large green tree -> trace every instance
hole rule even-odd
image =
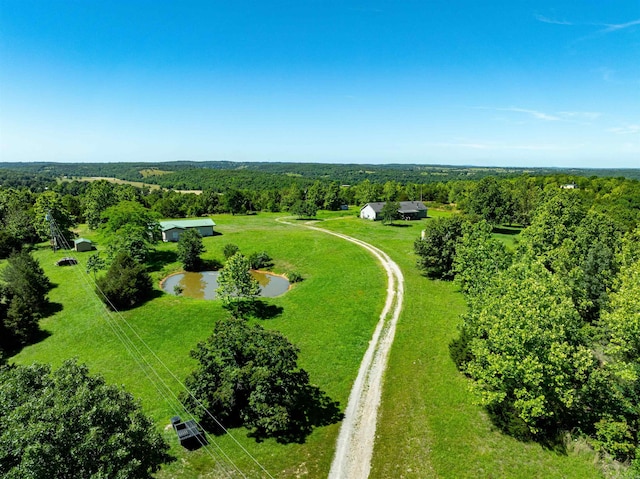
[[[378,201],[382,198],[382,186],[376,183],[372,183],[370,180],[366,179],[355,187],[355,200],[357,204],[361,205],[365,205],[366,203]]]
[[[147,260],[155,245],[161,237],[161,232],[157,213],[149,210],[139,203],[131,201],[123,201],[106,209],[102,214],[103,222],[100,229],[109,241],[108,252],[112,258],[120,251],[126,251],[137,260],[143,262]]]
[[[400,214],[399,211],[400,207],[400,203],[397,201],[388,200],[390,201],[386,201],[381,211],[381,216],[383,224],[388,225],[392,224],[396,220],[400,218]]]
[[[0,475],[8,479],[90,478],[139,479],[151,478],[160,465],[168,460],[168,446],[156,430],[151,420],[145,416],[131,395],[120,388],[106,384],[102,377],[89,374],[87,367],[67,360],[60,368],[52,372],[46,364],[0,368]]]
[[[572,190],[553,189],[534,211],[531,225],[520,234],[518,248],[519,252],[528,256],[542,261],[549,270],[553,270],[553,265],[561,251],[561,247],[566,239],[574,237],[576,230],[587,214],[587,210],[580,195]]]
[[[332,182],[326,187],[323,205],[323,209],[332,211],[339,210],[342,202],[340,196],[340,185],[336,182]]]
[[[307,189],[305,197],[305,201],[311,202],[315,207],[317,209],[322,208],[324,204],[325,194],[325,187],[320,181],[316,181]]]
[[[490,223],[495,225],[507,221],[511,218],[511,207],[510,198],[500,182],[495,177],[486,177],[475,183],[464,206],[466,212],[472,215],[476,215]]]
[[[316,216],[317,212],[317,207],[315,203],[311,201],[307,200],[303,201],[298,199],[290,208],[290,212],[300,218],[312,218]]]
[[[240,253],[236,253],[228,259],[225,265],[220,271],[217,279],[218,285],[216,292],[223,302],[232,312],[235,316],[242,316],[246,314],[248,309],[258,295],[260,290],[258,282],[254,279],[250,272],[250,263],[248,259]]]
[[[109,308],[118,310],[131,308],[141,303],[150,297],[152,290],[152,281],[143,264],[139,263],[126,251],[120,251],[115,256],[109,268],[104,276],[98,278],[96,282],[99,297]]]
[[[12,349],[27,344],[35,338],[40,330],[38,324],[49,304],[48,295],[51,285],[39,263],[31,254],[24,250],[13,254],[8,258],[6,267],[0,272],[0,277],[5,284],[0,286],[0,303],[4,306],[0,307],[0,346],[6,349]]]
[[[466,223],[463,228],[463,235],[457,245],[452,268],[455,275],[455,279],[463,292],[473,297],[482,293],[500,271],[504,270],[511,264],[511,255],[502,242],[492,237],[492,226],[484,220],[477,223]]]
[[[431,278],[448,279],[452,279],[454,275],[453,266],[457,243],[462,236],[464,219],[458,215],[448,217],[444,217],[432,219],[427,222],[421,238],[416,240],[414,244],[414,251],[417,256],[417,266],[426,275]]]
[[[177,250],[178,252],[178,257],[186,271],[196,271],[201,267],[202,261],[200,256],[205,250],[200,233],[195,229],[187,229],[179,238]]]
[[[82,206],[85,218],[90,229],[97,229],[104,220],[103,213],[106,209],[118,203],[118,198],[114,192],[114,185],[104,180],[100,180],[91,183],[87,188],[82,198]]]
[[[34,213],[32,208],[33,198],[34,195],[25,190],[17,190],[10,188],[0,188],[0,258],[6,258],[14,251],[18,250],[26,243],[34,243],[40,241],[35,229],[34,220]]]
[[[544,434],[559,428],[571,426],[571,410],[581,408],[582,388],[597,362],[594,354],[582,344],[582,321],[574,308],[566,285],[539,263],[516,263],[498,277],[486,290],[480,299],[471,303],[471,308],[464,318],[464,327],[470,340],[471,360],[466,363],[464,370],[474,380],[473,387],[481,404],[488,406],[495,416],[508,421],[508,428],[520,422],[530,434]]]
[[[209,430],[219,432],[219,427],[214,417],[226,428],[244,426],[257,438],[273,437],[282,442],[301,442],[311,432],[313,427],[333,423],[341,418],[337,405],[316,387],[310,384],[309,375],[297,365],[298,349],[279,332],[266,330],[258,325],[249,326],[244,320],[229,319],[218,321],[211,336],[204,342],[200,343],[191,354],[198,362],[198,368],[184,381],[194,396],[183,394],[181,399],[198,413],[200,423]]]
[[[58,193],[51,191],[47,191],[37,196],[34,207],[34,223],[36,231],[42,241],[51,237],[52,232],[56,247],[71,247],[74,234],[69,230],[75,224],[75,220],[70,213],[64,206],[62,198]]]
[[[600,352],[602,359],[603,367],[590,383],[589,411],[594,424],[593,443],[597,449],[603,449],[622,461],[627,461],[635,458],[636,472],[640,472],[640,292],[640,260],[622,267],[618,280],[617,290],[611,293],[611,299],[608,309],[602,314],[600,323],[601,333],[605,338],[604,346]]]

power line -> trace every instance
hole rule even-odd
[[[154,386],[160,395],[171,408],[176,409],[176,404],[180,405],[179,409],[184,411],[193,418],[187,407],[175,394],[118,322],[112,318],[112,314],[121,320],[150,354],[189,395],[224,432],[230,436],[235,443],[269,478],[274,478],[247,449],[242,446],[237,440],[202,403],[163,362],[125,318],[119,310],[110,302],[105,294],[88,274],[80,269],[77,273],[81,276],[89,294],[92,298],[97,298],[91,290],[91,286],[101,295],[113,310],[113,312],[109,311],[103,304],[99,305],[99,311],[114,334],[121,342],[126,350],[143,372],[147,378]],[[211,442],[220,452],[214,452],[218,457],[225,456],[217,464],[226,460],[241,476],[247,478],[244,474],[217,442],[212,440]],[[66,248],[71,249],[70,245],[51,217],[50,223],[55,227],[56,236],[60,237]],[[150,375],[149,370],[153,373],[164,388],[165,392]],[[206,444],[202,445],[210,456],[214,459]],[[166,395],[165,390],[172,396],[173,400]],[[224,474],[229,475],[228,471],[223,470]]]

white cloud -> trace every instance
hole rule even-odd
[[[575,26],[583,26],[606,27],[596,32],[599,33],[604,34],[626,29],[640,24],[640,19],[633,20],[628,22],[615,24],[607,23],[579,23],[563,20],[559,20],[555,18],[551,18],[540,14],[534,14],[535,18],[540,22],[554,25]]]
[[[602,26],[608,27],[600,31],[600,33],[608,33],[629,28],[636,25],[640,25],[640,19],[637,19],[632,21],[620,24],[602,24]]]
[[[536,119],[544,121],[563,121],[568,122],[589,121],[593,121],[597,119],[602,115],[598,112],[580,111],[565,111],[549,113],[536,110],[516,107],[502,108],[478,107],[477,109],[522,113],[530,116]]]
[[[619,134],[639,134],[640,132],[640,124],[629,124],[631,125],[626,125],[622,127],[616,127],[607,129],[607,131],[612,133]]]
[[[511,107],[513,108],[500,109],[503,111],[510,111],[528,114],[534,117],[534,118],[546,121],[558,121],[562,119],[557,116],[534,110],[519,108]]]
[[[545,23],[559,25],[575,25],[571,22],[550,18],[536,13],[535,18],[539,21]]]
[[[573,118],[577,119],[593,121],[597,119],[602,115],[598,112],[592,112],[570,111],[565,112],[558,112],[558,115],[568,118]]]

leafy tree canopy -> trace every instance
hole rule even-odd
[[[487,287],[500,271],[504,270],[511,264],[511,255],[501,241],[492,238],[492,226],[484,220],[477,223],[466,223],[463,227],[464,233],[457,245],[452,268],[456,281],[460,286],[461,290],[473,297],[479,295]]]
[[[137,227],[145,229],[152,241],[158,241],[161,237],[160,227],[157,213],[153,212],[149,210],[139,203],[134,201],[121,201],[121,202],[106,209],[101,215],[105,222],[102,227],[104,232],[108,234],[117,234],[125,227]]]
[[[500,224],[511,219],[512,215],[511,208],[510,197],[508,192],[500,182],[495,177],[487,177],[476,182],[465,204],[465,211],[472,215],[476,215],[493,225]]]
[[[202,262],[200,256],[205,250],[200,233],[195,229],[188,229],[181,234],[177,246],[178,258],[183,264],[183,268],[187,271],[197,271],[200,267]]]
[[[312,218],[316,216],[317,212],[317,207],[315,203],[309,200],[303,201],[298,199],[290,208],[290,212],[300,218]]]
[[[390,200],[386,201],[381,211],[382,222],[387,225],[391,224],[396,220],[400,218],[400,214],[398,210],[400,209],[400,203],[397,201]]]
[[[106,209],[102,214],[104,222],[101,227],[109,241],[109,256],[113,257],[120,251],[128,251],[137,261],[145,262],[153,248],[153,245],[158,242],[161,237],[161,232],[158,220],[158,214],[149,210],[137,202],[131,201],[122,201],[117,204]]]
[[[514,415],[533,434],[544,433],[566,423],[568,412],[581,401],[580,388],[596,364],[595,356],[581,344],[581,321],[574,308],[563,283],[539,264],[516,263],[493,282],[479,300],[473,302],[471,310],[465,317],[464,327],[472,338],[470,345],[472,359],[466,365],[465,371],[475,380],[473,386],[481,402],[500,416]]]
[[[152,289],[152,281],[144,266],[137,261],[126,251],[120,251],[115,257],[105,275],[98,278],[96,283],[99,297],[112,309],[128,309],[137,305],[145,300],[151,295]]]
[[[252,276],[250,272],[250,264],[248,259],[240,253],[236,253],[228,259],[225,265],[220,271],[217,280],[219,286],[216,292],[226,306],[237,316],[241,316],[245,314],[246,305],[245,302],[252,303],[258,295],[260,290],[258,282]]]
[[[38,323],[49,304],[47,295],[51,285],[43,270],[36,259],[24,250],[13,254],[8,258],[6,267],[0,272],[0,277],[6,284],[0,284],[0,346],[7,350],[13,350],[32,341],[40,331]]]
[[[68,230],[75,224],[75,220],[70,213],[64,206],[62,198],[58,193],[51,191],[47,191],[37,196],[34,207],[34,225],[37,233],[42,241],[49,238],[51,233],[50,224],[51,220],[55,222],[54,234],[58,242],[57,246],[60,247],[70,245],[74,234]]]
[[[257,438],[273,437],[282,442],[303,442],[314,427],[333,423],[341,418],[337,403],[333,402],[318,388],[310,384],[308,373],[297,366],[298,349],[278,332],[268,331],[257,325],[251,326],[239,319],[229,319],[216,322],[213,335],[191,352],[199,367],[186,379],[186,385],[198,400],[183,393],[182,400],[196,410],[204,427],[212,431],[219,432],[218,424],[209,414],[213,415],[225,428],[244,426]]]
[[[6,479],[41,478],[147,478],[169,459],[167,445],[130,394],[118,387],[107,385],[102,377],[89,374],[85,366],[69,360],[53,373],[48,366],[36,363],[29,366],[3,367],[0,371],[0,473]]]
[[[422,238],[415,241],[414,246],[414,251],[418,257],[417,262],[417,266],[429,277],[443,279],[452,279],[454,275],[453,264],[456,248],[458,241],[462,236],[462,229],[464,221],[462,217],[455,215],[456,216],[436,218],[428,221],[425,225]]]

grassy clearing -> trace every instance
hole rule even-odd
[[[305,279],[284,295],[267,301],[283,308],[283,313],[276,318],[262,322],[264,327],[280,330],[300,349],[300,364],[310,373],[311,379],[344,407],[353,381],[384,301],[385,277],[371,256],[356,246],[329,235],[275,223],[275,215],[214,217],[221,235],[204,239],[208,251],[203,258],[222,260],[222,248],[227,242],[236,243],[244,253],[266,250],[275,260],[274,272],[278,273],[296,269]],[[69,252],[54,253],[43,247],[35,253],[47,274],[57,286],[50,293],[51,300],[64,306],[63,310],[43,321],[41,326],[51,335],[44,341],[26,348],[11,361],[24,364],[34,361],[49,362],[56,366],[69,357],[74,356],[87,363],[92,371],[101,373],[111,382],[122,384],[142,401],[143,406],[162,429],[177,411],[164,400],[110,329],[97,300],[81,277],[82,265],[64,268],[54,266],[55,260]],[[195,367],[188,351],[210,334],[214,322],[227,314],[218,302],[177,297],[158,293],[158,297],[131,311],[124,313],[121,321],[126,320],[178,378],[182,379]],[[339,424],[317,429],[304,444],[281,445],[269,440],[259,443],[247,437],[244,430],[232,431],[238,441],[276,477],[292,477],[304,472],[309,477],[325,477],[328,471]],[[203,451],[185,452],[178,445],[171,430],[166,435],[178,460],[164,468],[159,477],[192,478],[211,474],[216,462]],[[248,477],[259,477],[258,468],[227,436],[214,441]],[[170,263],[153,274],[156,284],[165,271],[180,268],[172,254],[176,244],[162,244],[158,249]],[[159,374],[177,394],[180,388],[167,372],[159,369]],[[75,253],[82,263],[92,253]]]
[[[164,175],[173,173],[173,171],[162,170],[157,168],[150,168],[146,169],[143,169],[139,171],[141,175],[145,178],[153,176],[162,176]]]
[[[152,184],[141,182],[125,180],[120,179],[111,177],[76,177],[72,178],[61,179],[57,181],[80,181],[91,182],[95,181],[104,180],[111,183],[118,184],[128,184],[140,188],[148,187],[151,190],[156,190],[161,189],[159,185]]]
[[[449,357],[448,344],[456,335],[459,316],[465,309],[463,298],[452,283],[426,280],[414,268],[413,242],[428,219],[389,226],[357,219],[354,208],[348,212],[320,213],[317,225],[362,239],[384,249],[402,268],[406,282],[405,304],[398,328],[386,376],[371,477],[463,478],[468,477],[555,477],[578,478],[599,476],[590,451],[565,455],[513,439],[496,431],[482,409],[472,404],[466,382]],[[312,380],[344,405],[384,299],[385,279],[374,259],[359,247],[329,235],[275,223],[276,215],[261,214],[256,216],[214,216],[222,235],[205,239],[205,259],[222,260],[222,246],[234,242],[246,253],[265,250],[276,260],[275,273],[297,270],[306,279],[285,295],[268,302],[284,308],[282,315],[262,324],[282,331],[301,349],[300,362],[310,373]],[[58,285],[50,294],[52,300],[64,304],[64,310],[42,322],[52,336],[20,353],[13,361],[27,363],[36,360],[59,364],[65,357],[76,356],[113,382],[123,384],[139,398],[161,428],[175,412],[162,400],[90,303],[91,295],[78,288],[72,269],[52,267],[56,256],[45,248],[36,253],[48,275]],[[181,379],[194,367],[187,352],[210,333],[214,321],[225,314],[216,302],[163,295],[124,316]],[[339,424],[316,430],[303,445],[279,445],[272,441],[258,443],[246,437],[245,430],[234,431],[235,437],[277,477],[327,477]],[[162,469],[159,478],[217,477],[213,460],[202,451],[187,453],[179,448],[171,432],[165,433],[178,460]],[[258,477],[257,468],[226,436],[215,441],[251,477]],[[180,268],[172,254],[176,245],[163,243],[159,249],[168,263],[153,273],[156,282],[166,273]],[[430,218],[451,213],[429,210]],[[76,255],[85,261],[89,252]]]
[[[511,226],[505,226],[503,225],[494,229],[493,236],[503,242],[509,250],[515,250],[518,240],[518,234],[522,231],[523,227]]]
[[[594,454],[588,451],[566,455],[545,449],[538,444],[520,442],[499,432],[491,423],[483,409],[473,404],[467,388],[467,381],[457,370],[449,355],[448,344],[457,334],[457,326],[466,307],[462,296],[453,283],[428,280],[419,274],[414,266],[413,242],[429,219],[394,227],[352,218],[322,222],[322,226],[360,238],[385,250],[401,266],[406,282],[405,305],[399,322],[386,376],[376,439],[371,478],[403,477],[410,478],[475,478],[480,477],[539,478],[583,478],[601,476],[594,464]],[[430,217],[448,213],[429,210]]]

